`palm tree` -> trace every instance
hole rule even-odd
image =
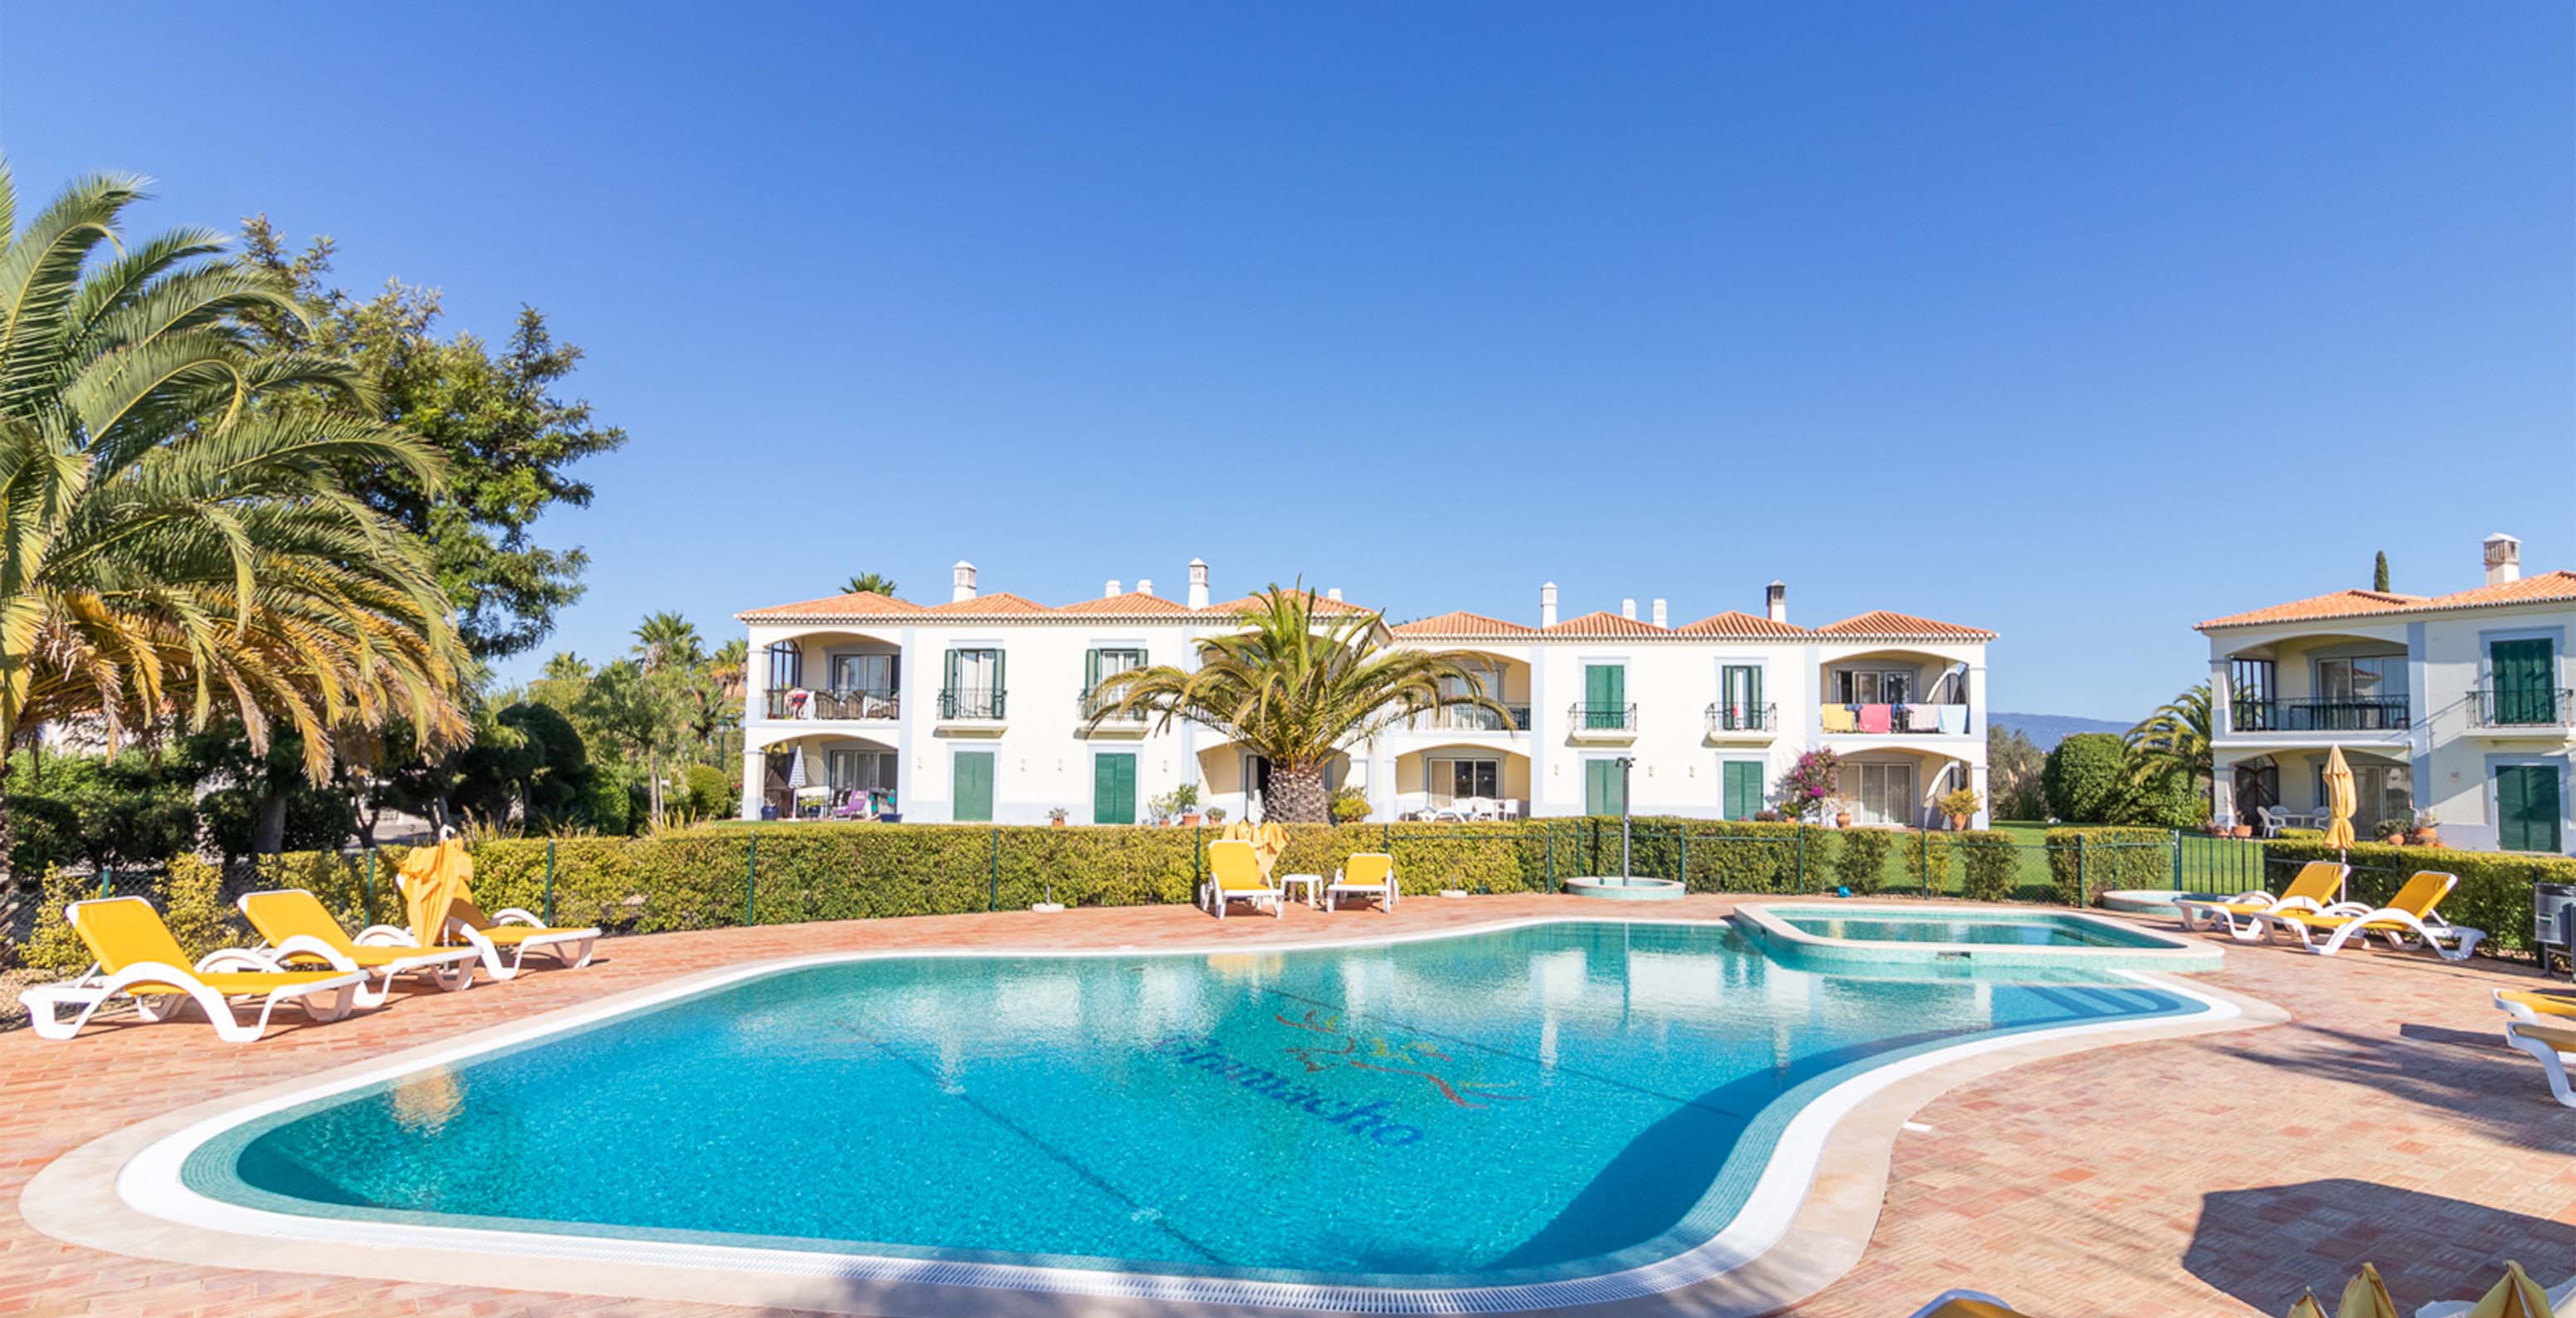
[[[2144,783],[2174,772],[2187,773],[2196,784],[2210,779],[2213,773],[2211,687],[2204,682],[2189,689],[2161,707],[2125,734],[2130,748],[2130,775],[2133,782]]]
[[[873,593],[890,597],[895,595],[897,587],[893,580],[874,572],[865,572],[849,578],[844,585],[844,593]]]
[[[98,716],[111,739],[173,720],[198,730],[220,716],[240,719],[252,747],[264,750],[277,723],[301,737],[305,771],[319,783],[332,769],[334,735],[403,718],[423,742],[464,733],[455,700],[462,654],[424,546],[345,489],[333,472],[391,466],[434,488],[442,475],[434,455],[405,433],[347,410],[283,405],[315,393],[363,404],[364,383],[346,366],[288,354],[254,355],[239,324],[247,315],[303,316],[291,296],[264,275],[222,258],[219,234],[189,228],[130,243],[119,238],[120,213],[143,196],[138,178],[82,178],[19,229],[13,178],[0,162],[0,744],[15,744],[43,721]]]
[[[1197,641],[1199,665],[1194,671],[1162,664],[1109,675],[1096,687],[1092,727],[1119,715],[1158,714],[1161,729],[1178,717],[1204,724],[1271,763],[1264,809],[1268,817],[1285,822],[1326,822],[1330,816],[1323,771],[1335,755],[1400,720],[1442,707],[1475,706],[1508,720],[1509,712],[1485,693],[1467,652],[1391,649],[1380,644],[1381,616],[1354,612],[1335,622],[1317,619],[1313,591],[1272,586],[1238,617],[1244,630]]]
[[[702,642],[694,625],[675,612],[661,611],[647,616],[634,632],[637,642],[633,652],[642,658],[644,671],[655,672],[671,666],[693,664],[702,659]]]

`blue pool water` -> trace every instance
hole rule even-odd
[[[1773,913],[1793,928],[1813,936],[1865,942],[1977,944],[2016,947],[2163,949],[2172,944],[2151,934],[2101,922],[2047,913],[2002,912],[1953,915],[1836,914],[1803,910],[1777,910]]]
[[[2198,1011],[2197,1003],[2135,981],[1857,978],[1789,969],[1725,926],[1567,923],[1360,948],[1221,955],[853,961],[770,973],[463,1063],[292,1108],[238,1127],[197,1148],[182,1175],[199,1194],[254,1207],[312,1215],[958,1259],[1369,1284],[1468,1285],[1594,1275],[1684,1252],[1728,1225],[1799,1104],[1840,1080],[1891,1059],[1983,1035]]]

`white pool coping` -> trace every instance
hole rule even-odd
[[[2113,969],[2104,973],[2201,1004],[2199,1012],[1984,1036],[1879,1064],[1813,1097],[1789,1120],[1747,1199],[1717,1236],[1661,1261],[1595,1276],[1491,1286],[1415,1287],[1265,1280],[754,1247],[304,1216],[244,1207],[195,1193],[179,1177],[188,1155],[223,1131],[281,1110],[759,976],[815,966],[888,959],[1264,955],[1466,937],[1553,923],[1707,925],[1707,919],[1636,919],[1583,915],[1533,917],[1386,936],[1278,944],[1089,949],[1015,948],[891,949],[775,959],[710,971],[162,1116],[88,1144],[41,1170],[20,1200],[27,1221],[50,1235],[106,1249],[229,1267],[420,1279],[421,1260],[439,1260],[436,1276],[510,1288],[838,1309],[857,1290],[943,1297],[919,1308],[989,1313],[994,1291],[1084,1299],[1131,1299],[1152,1308],[1218,1306],[1397,1314],[1512,1313],[1639,1299],[1735,1278],[1689,1306],[1692,1314],[1761,1313],[1820,1287],[1854,1263],[1874,1221],[1887,1167],[1874,1131],[1865,1152],[1875,1165],[1838,1171],[1837,1183],[1874,1175],[1865,1204],[1838,1202],[1821,1225],[1808,1222],[1822,1198],[1853,1199],[1848,1187],[1821,1193],[1817,1176],[1844,1121],[1880,1095],[1903,1089],[1902,1114],[1954,1085],[2020,1061],[2115,1041],[2184,1035],[2277,1021],[2275,1010],[2158,975]],[[828,1291],[796,1286],[797,1278],[832,1283]],[[1792,1228],[1833,1239],[1793,1241]],[[1848,1218],[1865,1208],[1856,1233]]]
[[[1938,905],[1842,899],[1824,901],[1809,899],[1738,903],[1732,918],[1755,928],[1761,936],[1825,962],[1842,961],[1882,965],[1946,963],[2016,969],[2162,970],[2182,973],[2217,970],[2224,964],[2224,948],[2085,911],[1944,902]],[[1780,912],[1860,919],[1917,920],[1974,918],[1979,915],[2008,916],[2024,921],[2036,916],[2088,923],[2148,941],[2151,946],[2047,947],[2009,944],[1908,942],[1838,938],[1810,933],[1791,924]]]

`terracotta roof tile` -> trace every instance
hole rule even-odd
[[[1117,595],[1091,598],[1060,607],[1055,612],[1086,616],[1151,616],[1184,615],[1191,612],[1184,604],[1159,595],[1149,595],[1138,592],[1128,592]]]
[[[1673,634],[1668,629],[1605,610],[1592,612],[1538,630],[1540,635],[1590,637],[1641,636],[1667,637]]]
[[[1219,615],[1230,618],[1247,611],[1265,607],[1265,595],[1249,595],[1232,600],[1213,604],[1197,612],[1210,615]],[[1372,611],[1343,600],[1334,600],[1317,591],[1314,595],[1310,611],[1317,614],[1364,614]]]
[[[1465,611],[1450,612],[1393,626],[1390,631],[1396,636],[1422,636],[1487,638],[1535,635],[1538,629]]]
[[[1875,610],[1814,629],[1814,636],[1829,638],[1956,640],[1992,641],[1996,635],[1991,631],[1884,610]]]
[[[946,603],[924,610],[931,615],[989,617],[1048,614],[1055,611],[1028,598],[1008,592],[992,592]]]
[[[1674,628],[1674,634],[1697,637],[1782,638],[1803,636],[1807,634],[1805,629],[1763,616],[1730,610]]]
[[[2196,630],[2278,623],[2446,611],[2576,599],[2576,572],[2559,570],[2439,596],[2428,596],[2350,589],[2207,620],[2196,625]]]
[[[857,592],[797,603],[748,610],[735,615],[737,620],[749,622],[822,620],[850,620],[898,615],[915,615],[927,612],[922,606],[874,592]]]

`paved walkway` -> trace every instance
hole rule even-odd
[[[1934,1099],[1897,1147],[1885,1209],[1862,1264],[1839,1285],[1795,1311],[1804,1318],[1892,1318],[1951,1285],[1996,1290],[2037,1315],[2282,1313],[2307,1286],[2335,1294],[2360,1260],[2376,1261],[2407,1310],[2436,1298],[2472,1298],[2512,1256],[2553,1283],[2576,1270],[2576,1113],[2550,1102],[2535,1064],[2502,1047],[2490,987],[2535,984],[2532,973],[2382,954],[2323,959],[2287,950],[2240,948],[2209,982],[2281,1005],[2295,1018],[2286,1026],[2126,1045],[2018,1067]],[[1185,907],[922,918],[614,939],[586,971],[544,971],[458,995],[423,994],[330,1026],[285,1025],[248,1047],[217,1046],[203,1026],[112,1024],[65,1045],[0,1033],[0,1316],[71,1314],[230,1315],[745,1314],[748,1310],[202,1268],[121,1257],[57,1242],[19,1219],[18,1191],[52,1157],[140,1117],[724,963],[821,949],[1239,942],[1250,945],[1572,912],[1566,898],[1526,896],[1409,901],[1392,917],[1361,911],[1213,920]],[[1721,918],[1724,899],[1701,897],[1654,910],[1655,917]]]

